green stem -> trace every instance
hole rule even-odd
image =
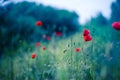
[[[72,36],[71,38],[71,74],[72,72]]]
[[[11,72],[10,77],[11,75],[11,80],[14,80],[14,68],[13,57],[14,56],[10,55],[10,64]]]

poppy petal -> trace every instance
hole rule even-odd
[[[113,24],[112,22],[112,27],[117,30],[120,30],[120,22],[114,22]]]
[[[60,37],[61,35],[62,37],[62,32],[55,32],[55,35]]]
[[[36,26],[42,26],[42,21],[37,21],[36,24]]]
[[[86,35],[88,36],[82,36],[84,37],[84,41],[87,41],[85,42],[90,41],[92,40],[92,36],[90,35]]]
[[[80,51],[80,48],[75,48],[75,51],[78,52]]]
[[[50,36],[46,36],[47,41],[48,40],[51,40],[51,37]]]
[[[90,31],[86,29],[84,29],[83,34],[83,36],[86,36],[90,34]]]
[[[34,52],[31,56],[33,60],[36,56],[36,55]]]
[[[41,45],[39,41],[38,43],[37,41],[36,46],[40,46]]]

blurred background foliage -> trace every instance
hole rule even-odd
[[[120,21],[120,0],[117,0],[111,4],[111,15],[109,19],[107,19],[100,11],[96,17],[93,17],[83,25],[81,25],[78,21],[79,16],[75,13],[77,12],[72,12],[55,8],[49,6],[45,6],[41,4],[37,4],[32,2],[27,2],[25,1],[17,3],[10,3],[5,5],[1,5],[5,2],[3,1],[4,2],[0,4],[0,80],[9,80],[7,79],[16,80],[52,80],[120,80],[120,76],[119,72],[120,68],[120,36],[120,32],[113,29],[112,30],[111,24],[116,21]],[[93,40],[89,43],[85,43],[82,39],[82,33],[85,28],[89,29],[93,38]],[[37,49],[34,44],[37,42],[41,42],[42,44],[43,45],[47,47],[47,51],[44,51],[38,47]],[[62,32],[63,36],[60,38],[54,36],[54,32],[56,32],[57,31]],[[42,27],[38,27],[35,25],[36,21],[40,21],[44,22]],[[31,59],[31,53],[33,52],[37,54],[37,56],[35,60]],[[51,37],[51,41],[48,41],[43,38],[44,34]],[[74,48],[77,48],[75,47],[80,47],[81,49],[80,53],[75,53]],[[64,53],[62,52],[63,50],[67,52]]]
[[[34,4],[36,3],[25,2],[21,2],[16,4],[14,3],[10,3],[6,5],[2,6],[0,6],[0,39],[1,37],[0,44],[0,51],[2,51],[1,53],[3,53],[3,51],[11,51],[17,50],[19,45],[18,44],[20,40],[22,40],[27,41],[25,42],[29,44],[34,42],[42,40],[42,36],[43,34],[47,35],[52,36],[55,31],[63,32],[65,36],[66,34],[67,36],[72,34],[79,30],[78,16],[75,12],[70,12],[66,10],[60,10],[49,6],[45,6],[41,4],[40,5]],[[43,27],[36,27],[35,23],[37,22],[35,21],[42,21],[43,23]]]

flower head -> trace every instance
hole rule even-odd
[[[92,40],[92,36],[90,35],[86,35],[88,36],[82,36],[84,37],[84,41],[86,41],[87,42]]]
[[[36,45],[37,47],[41,45],[40,42],[37,42]]]
[[[83,36],[86,36],[90,34],[90,31],[86,29],[84,29]]]
[[[52,39],[51,38],[50,36],[46,36],[46,38],[48,41]]]
[[[37,21],[36,24],[36,26],[42,26],[42,21]]]
[[[60,37],[61,35],[62,37],[62,32],[55,32],[55,35]]]
[[[36,56],[36,55],[34,52],[31,56],[33,60]]]
[[[113,24],[112,22],[112,27],[117,30],[120,30],[120,22],[114,22]]]
[[[80,51],[80,48],[75,48],[75,51],[78,52]]]

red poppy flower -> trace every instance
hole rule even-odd
[[[80,48],[75,48],[75,51],[78,52],[80,51]]]
[[[36,46],[40,46],[41,45],[39,41],[38,43],[37,41]]]
[[[85,42],[90,41],[92,40],[92,36],[90,35],[86,35],[88,36],[82,36],[84,37],[84,41],[87,41]]]
[[[55,32],[55,35],[60,37],[61,35],[62,37],[62,32]]]
[[[36,56],[36,55],[34,52],[31,56],[33,60]]]
[[[46,50],[46,47],[42,47],[43,50]]]
[[[86,29],[84,29],[83,36],[86,36],[90,34],[90,31]]]
[[[46,36],[46,39],[49,40],[52,38],[50,36]]]
[[[36,26],[42,26],[42,21],[37,21],[36,24]]]
[[[114,22],[112,25],[113,28],[117,30],[120,30],[120,22]]]

